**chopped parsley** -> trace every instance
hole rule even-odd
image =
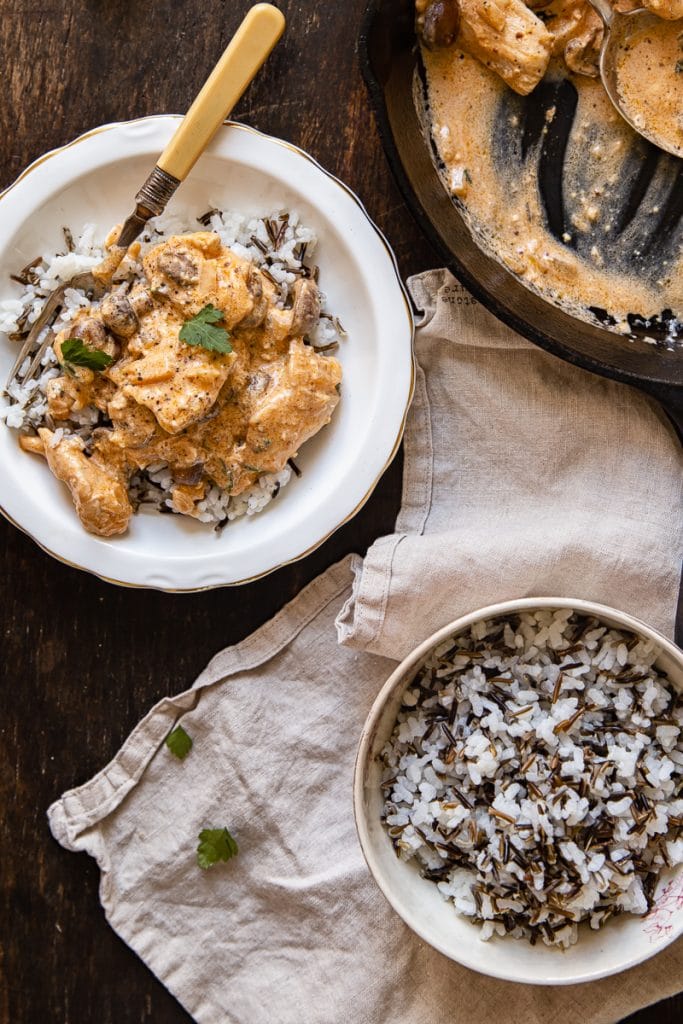
[[[173,754],[182,761],[185,758],[193,746],[193,742],[191,738],[182,726],[177,726],[166,738],[165,744]]]
[[[104,351],[99,349],[89,347],[80,339],[75,337],[64,340],[61,345],[61,363],[68,372],[72,372],[72,367],[82,367],[98,372],[108,367],[114,358]]]
[[[210,303],[205,306],[191,319],[183,324],[179,333],[180,340],[191,346],[200,346],[210,351],[228,354],[233,350],[229,340],[230,334],[224,326],[216,326],[223,320],[224,314]]]
[[[238,845],[226,827],[217,829],[203,829],[199,835],[199,844],[197,848],[197,860],[200,867],[204,870],[221,861],[227,861],[238,854]]]

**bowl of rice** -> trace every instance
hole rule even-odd
[[[4,473],[0,482],[0,511],[54,557],[117,584],[186,592],[249,581],[308,554],[362,507],[398,449],[413,388],[412,313],[390,248],[354,194],[301,150],[240,124],[224,124],[162,217],[150,222],[142,240],[143,249],[176,235],[210,230],[241,259],[251,261],[272,283],[286,309],[298,277],[315,275],[324,300],[319,323],[306,342],[319,352],[332,354],[342,367],[341,395],[330,422],[302,446],[295,460],[276,473],[263,473],[239,496],[212,485],[194,518],[174,513],[172,475],[162,460],[130,478],[128,495],[135,512],[124,535],[108,538],[87,533],[76,516],[66,486],[52,475],[44,460],[20,449],[18,436],[44,428],[49,381],[62,371],[50,348],[34,381],[22,379],[28,363],[0,399],[0,446]],[[4,385],[24,337],[52,289],[101,262],[106,235],[130,212],[134,196],[180,120],[168,115],[102,126],[34,162],[0,198],[0,374]],[[58,429],[77,436],[87,455],[92,436],[108,422],[98,410],[87,408]],[[67,290],[60,328],[87,305],[89,297]]]
[[[359,838],[369,869],[391,906],[424,941],[455,961],[481,973],[516,982],[553,985],[586,982],[625,970],[656,954],[683,932],[683,654],[672,642],[629,614],[581,600],[529,598],[492,606],[455,620],[426,640],[393,672],[374,702],[360,741],[354,780],[354,807]]]

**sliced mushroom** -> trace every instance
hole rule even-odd
[[[173,467],[173,478],[177,483],[193,487],[200,483],[202,479],[204,471],[204,462],[199,461],[190,466],[178,467]]]
[[[84,317],[74,321],[73,332],[73,336],[82,340],[85,344],[99,348],[104,348],[108,339],[105,328],[101,320],[94,317]]]
[[[319,321],[321,309],[320,292],[314,280],[301,278],[294,283],[293,294],[292,323],[291,332],[294,336],[302,337],[311,333]]]
[[[596,26],[584,35],[571,39],[567,43],[564,53],[565,61],[569,69],[575,73],[590,77],[599,77],[599,62],[600,48],[603,32],[602,26]]]
[[[131,291],[128,296],[130,304],[135,314],[139,318],[150,312],[154,305],[154,300],[150,293],[145,288],[140,285],[136,285]]]
[[[257,268],[253,267],[249,267],[246,277],[246,284],[249,292],[253,299],[253,306],[251,311],[240,321],[239,326],[249,328],[260,326],[265,318],[269,308],[269,303],[268,296],[264,293],[263,280],[261,275]]]
[[[248,375],[247,382],[247,390],[254,395],[262,392],[270,385],[273,377],[269,374],[264,372],[252,372]]]
[[[76,338],[81,340],[86,346],[104,351],[114,359],[118,353],[118,346],[115,340],[108,335],[104,325],[99,318],[92,316],[83,316],[75,318],[71,326],[63,329],[58,336],[56,343],[55,351],[61,361],[61,343],[70,338]]]
[[[563,56],[567,66],[572,72],[590,77],[596,77],[599,73],[599,55],[604,33],[602,20],[587,0],[552,0],[545,8],[546,27],[553,37],[553,54]]]
[[[458,35],[460,24],[460,6],[458,0],[429,0],[425,5],[424,1],[417,6],[416,29],[423,43],[430,49],[448,47],[454,43]]]
[[[183,286],[199,283],[199,268],[197,264],[186,252],[180,251],[162,251],[157,260],[157,269],[176,284]]]
[[[127,294],[127,289],[125,285],[105,296],[100,305],[100,315],[104,324],[117,336],[123,338],[129,338],[135,333],[138,327],[138,319],[135,311],[132,306]]]

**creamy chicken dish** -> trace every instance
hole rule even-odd
[[[68,486],[82,524],[91,532],[105,537],[125,532],[134,510],[128,493],[131,477],[153,465],[167,464],[172,478],[172,510],[195,517],[208,489],[215,486],[233,497],[242,494],[264,474],[280,472],[308,438],[328,423],[340,398],[341,367],[338,361],[306,343],[320,316],[320,295],[314,279],[300,276],[293,285],[290,304],[284,307],[274,278],[224,245],[217,233],[204,231],[169,237],[142,256],[142,274],[135,283],[111,284],[122,255],[114,249],[95,274],[107,284],[102,300],[79,312],[57,336],[52,346],[63,371],[46,383],[48,425],[20,437],[21,448],[44,456],[52,472]],[[99,410],[101,423],[86,440],[77,432],[59,429],[87,409]]]
[[[603,35],[602,22],[587,0],[415,0],[426,83],[426,120],[438,155],[440,173],[479,244],[528,285],[582,319],[597,320],[626,335],[636,331],[647,339],[673,345],[683,334],[683,234],[680,199],[683,182],[680,162],[641,140],[614,109],[598,76],[598,58]],[[683,63],[660,71],[658,64],[672,55],[658,51],[646,76],[634,78],[639,103],[667,111],[672,102],[670,77],[683,84]],[[662,34],[667,40],[683,14],[682,0],[648,0],[647,5],[667,29]]]

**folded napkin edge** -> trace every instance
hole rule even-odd
[[[351,585],[354,562],[360,561],[357,555],[349,554],[307,585],[274,617],[242,641],[218,653],[188,690],[159,701],[136,726],[107,765],[85,783],[66,792],[48,807],[47,816],[52,836],[64,847],[75,852],[87,849],[101,863],[102,852],[92,848],[93,844],[84,842],[84,834],[114,811],[140,779],[161,744],[182,715],[196,707],[202,690],[221,682],[237,672],[249,670],[267,662],[286,646],[329,604]]]

